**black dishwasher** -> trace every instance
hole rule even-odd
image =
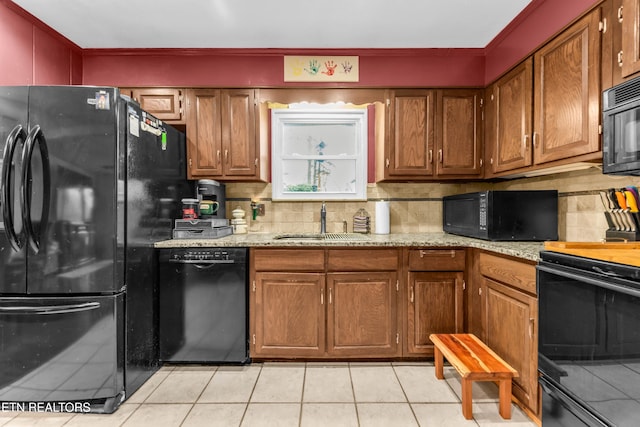
[[[189,363],[231,363],[240,364],[249,362],[248,347],[248,301],[247,297],[248,277],[248,248],[173,248],[159,250],[159,350],[160,360],[164,362]]]

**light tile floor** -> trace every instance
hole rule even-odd
[[[151,378],[112,415],[86,414],[0,413],[0,426],[93,427],[218,427],[285,427],[348,426],[375,427],[459,427],[468,426],[491,427],[495,426],[532,427],[537,426],[517,406],[512,404],[512,420],[503,420],[498,413],[498,388],[492,383],[473,383],[473,420],[464,419],[461,412],[460,395],[460,379],[453,369],[445,365],[445,381],[436,380],[433,363],[255,363],[247,366],[165,366]]]

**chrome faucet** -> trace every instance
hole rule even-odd
[[[326,206],[324,201],[322,205],[320,212],[320,233],[325,235],[326,231]]]

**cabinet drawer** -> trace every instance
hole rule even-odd
[[[486,253],[480,253],[479,260],[481,274],[486,277],[491,278],[495,280],[532,294],[536,294],[536,270],[534,265],[523,262]]]
[[[465,249],[410,249],[408,264],[410,271],[465,271]]]
[[[369,248],[365,250],[361,249],[332,249],[328,250],[328,271],[346,271],[350,272],[359,271],[393,271],[399,269],[399,257],[397,249],[373,249]]]
[[[254,271],[287,271],[324,271],[325,264],[324,249],[254,249],[252,260]]]

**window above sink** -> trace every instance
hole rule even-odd
[[[367,168],[367,108],[327,108],[281,108],[271,110],[272,160],[272,197],[274,201],[285,200],[366,200]]]

